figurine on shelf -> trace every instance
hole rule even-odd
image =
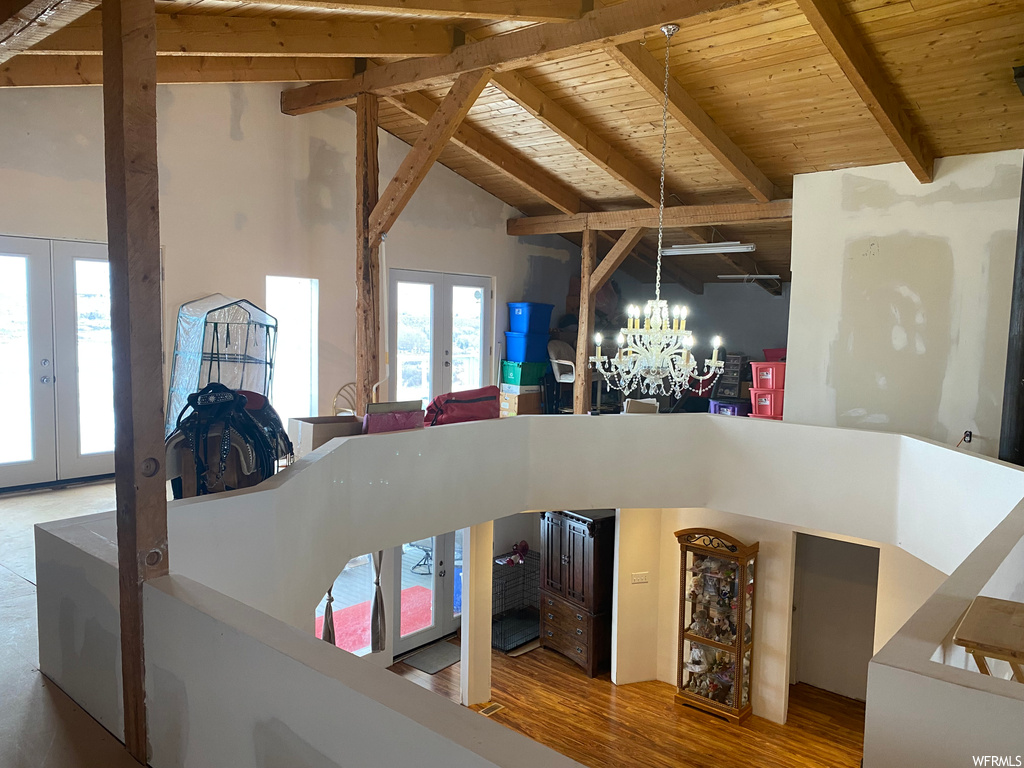
[[[694,612],[694,617],[689,630],[692,633],[704,637],[708,637],[710,630],[710,626],[708,622],[708,614],[704,609],[700,609]]]
[[[690,586],[688,594],[691,600],[696,601],[700,596],[703,590],[703,578],[700,574],[692,576],[690,582]]]
[[[700,645],[692,644],[690,654],[690,660],[686,667],[687,670],[694,673],[702,673],[708,670],[708,662],[704,651]]]

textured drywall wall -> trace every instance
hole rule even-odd
[[[161,230],[164,258],[164,345],[169,363],[178,305],[214,291],[264,304],[267,274],[320,279],[319,398],[321,412],[329,412],[337,388],[354,379],[355,245],[354,113],[346,107],[295,118],[280,114],[280,86],[269,84],[161,86],[158,90]],[[101,241],[106,237],[101,89],[94,88],[0,89],[0,234]],[[505,220],[516,211],[444,167],[435,164],[390,234],[386,246],[388,266],[490,276],[495,278],[495,332],[500,341],[507,324],[506,301],[528,299],[563,306],[571,268],[577,270],[579,249],[560,237],[520,239],[505,235]],[[382,131],[379,141],[382,190],[408,151],[408,145]]]
[[[992,456],[997,454],[1015,241],[1021,183],[1022,152],[1011,151],[938,159],[934,183],[920,185],[902,163],[796,176],[794,186],[792,283],[785,419],[800,423],[861,428],[906,433],[955,444],[967,429],[976,435],[968,449]]]

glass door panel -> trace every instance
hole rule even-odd
[[[106,249],[103,244],[55,241],[53,245],[53,267],[55,350],[57,364],[56,398],[58,433],[58,475],[61,479],[113,473],[114,429],[112,343],[110,323],[110,277]]]
[[[54,394],[52,301],[50,283],[50,242],[45,240],[0,236],[0,395],[5,411],[0,418],[3,434],[0,444],[0,487],[8,487],[56,480]]]
[[[394,634],[394,653],[400,654],[429,643],[453,633],[459,628],[461,615],[461,545],[456,546],[458,532],[440,535],[406,544],[396,550],[395,565],[395,583],[399,585],[399,593],[396,601],[398,617]]]
[[[439,380],[435,358],[437,326],[435,312],[435,304],[440,292],[439,276],[433,273],[407,270],[390,270],[389,311],[389,347],[391,351],[389,392],[392,400],[402,401],[421,399],[425,407],[436,394],[435,385]]]
[[[450,299],[450,313],[448,319],[451,325],[451,391],[471,390],[484,386],[486,375],[485,363],[489,363],[488,349],[486,308],[488,303],[485,298],[490,287],[462,284],[473,279],[446,275]]]

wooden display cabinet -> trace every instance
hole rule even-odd
[[[751,714],[751,694],[754,652],[755,569],[759,543],[746,545],[720,532],[707,529],[686,529],[675,532],[681,550],[679,656],[676,701],[701,709],[740,724]]]

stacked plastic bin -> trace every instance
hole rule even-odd
[[[750,392],[751,402],[750,417],[777,420],[782,420],[783,414],[785,375],[786,362],[751,362],[753,382]]]
[[[723,369],[716,382],[713,395],[709,402],[709,413],[733,416],[748,416],[752,407],[743,397],[742,393],[744,385],[743,373],[748,360],[747,356],[736,354],[727,354]]]
[[[508,302],[510,330],[505,333],[506,341],[506,358],[502,363],[500,394],[501,417],[523,414],[543,414],[541,388],[541,381],[549,366],[547,347],[549,336],[548,331],[553,305],[529,302]]]

